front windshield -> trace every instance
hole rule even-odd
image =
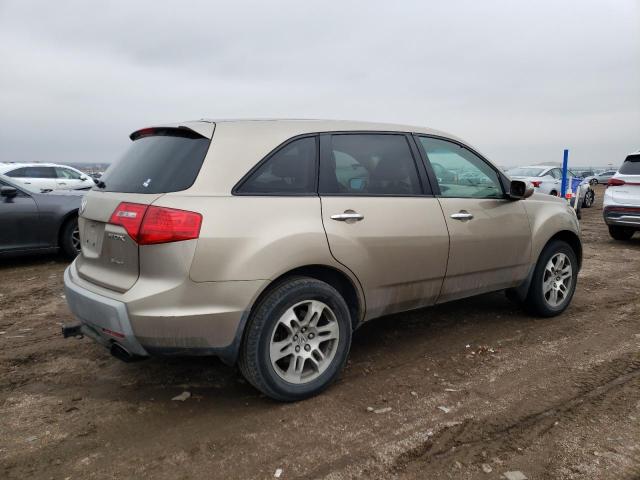
[[[532,177],[536,177],[540,175],[544,170],[543,168],[518,167],[506,171],[507,175],[512,176]]]

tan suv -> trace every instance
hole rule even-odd
[[[524,181],[511,180],[470,146],[450,135],[425,128],[356,122],[300,120],[202,121],[154,127],[133,132],[130,149],[106,171],[100,183],[84,199],[79,218],[82,252],[64,274],[67,303],[81,323],[62,328],[65,336],[89,335],[124,360],[155,355],[217,355],[229,364],[238,363],[246,379],[266,394],[279,400],[297,400],[320,392],[337,377],[347,358],[353,330],[371,318],[503,289],[537,315],[552,316],[563,312],[572,299],[581,262],[580,226],[572,209],[561,199],[536,193]]]

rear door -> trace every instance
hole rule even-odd
[[[390,313],[433,304],[439,294],[446,268],[449,244],[449,237],[441,209],[426,183],[426,173],[418,168],[418,152],[410,136],[404,134],[363,132],[327,134],[321,136],[320,190],[323,222],[332,255],[356,275],[364,290],[368,318]]]
[[[16,169],[9,172],[6,175],[22,185],[29,190],[38,193],[43,190],[49,189],[53,190],[57,188],[56,181],[55,183],[56,176],[54,168],[46,166],[28,166]]]
[[[166,193],[187,190],[195,181],[209,147],[210,139],[188,129],[179,128],[142,129],[132,136],[133,142],[122,158],[111,165],[102,177],[100,184],[85,196],[80,211],[79,224],[82,247],[81,253],[77,258],[76,265],[79,275],[86,280],[101,286],[122,292],[132,287],[138,279],[140,268],[140,248],[128,230],[110,221],[114,213],[118,218],[140,223],[147,207]]]
[[[622,205],[640,206],[640,153],[636,153],[628,156],[623,163],[618,172],[612,179],[611,193],[613,201]]]
[[[445,180],[434,175],[438,198],[443,211],[450,236],[449,260],[439,303],[451,300],[517,285],[526,277],[531,261],[531,233],[527,214],[521,202],[506,199],[499,176],[495,168],[469,149],[452,141],[419,135],[418,142],[427,161],[428,170],[432,161],[457,174],[452,180]]]

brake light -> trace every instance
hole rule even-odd
[[[540,186],[542,182],[540,181],[531,181],[532,185],[537,188],[540,187]]]
[[[140,245],[166,243],[194,239],[198,239],[202,221],[202,217],[199,213],[169,208],[122,202],[118,206],[111,216],[109,223],[122,226],[127,232],[130,237]]]
[[[110,224],[123,226],[128,234],[134,241],[138,242],[138,235],[142,221],[147,209],[146,205],[133,203],[121,202],[112,214],[109,221]]]
[[[199,213],[162,207],[150,206],[143,220],[140,230],[138,243],[142,245],[164,243],[194,239],[198,238],[200,232],[202,217]]]
[[[625,185],[626,182],[624,180],[617,178],[610,178],[607,183],[608,186],[620,186]]]

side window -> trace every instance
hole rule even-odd
[[[554,179],[558,179],[558,180],[562,178],[562,174],[561,170],[554,168],[549,172]]]
[[[422,193],[415,161],[405,135],[383,134],[335,134],[330,137],[328,154],[321,160],[320,181],[320,194],[393,195],[416,195]]]
[[[27,169],[25,168],[17,168],[17,169],[7,172],[6,175],[10,177],[17,178],[23,178],[27,176],[26,173]]]
[[[55,171],[53,167],[47,167],[36,166],[32,167],[25,167],[24,169],[25,171],[22,177],[31,178],[56,178]]]
[[[80,179],[80,174],[72,170],[66,168],[60,167],[55,167],[56,175],[57,173],[57,178],[68,179],[72,179],[76,180]]]
[[[292,141],[273,154],[255,171],[241,185],[236,192],[242,194],[269,194],[273,195],[282,194],[315,194],[317,147],[316,137],[306,137]]]
[[[504,195],[497,172],[479,157],[465,148],[448,141],[426,137],[419,137],[420,142],[423,147],[434,172],[441,192],[441,197],[470,198],[503,198]]]

